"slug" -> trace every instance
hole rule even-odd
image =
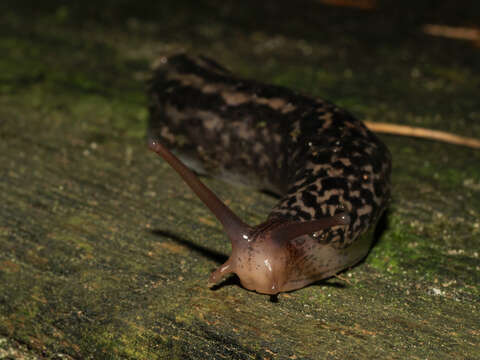
[[[220,221],[231,242],[232,252],[227,261],[210,275],[209,284],[215,284],[228,274],[236,273],[244,288],[271,295],[298,289],[331,276],[355,264],[367,255],[372,243],[372,230],[388,204],[390,193],[391,156],[387,147],[360,121],[344,110],[327,101],[298,94],[286,88],[238,78],[209,58],[178,55],[170,58],[162,58],[149,83],[150,117],[148,131],[149,147],[167,161]],[[278,194],[281,198],[264,223],[250,227],[240,219],[210,190],[197,177],[186,165],[166,148],[173,148],[196,172],[207,172],[253,185]]]

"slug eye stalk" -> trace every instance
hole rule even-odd
[[[246,224],[234,213],[208,188],[199,180],[197,176],[172,153],[156,140],[149,140],[149,148],[163,158],[182,178],[192,190],[210,210],[220,222],[225,230],[233,245],[241,241],[242,235],[248,233],[251,228]]]
[[[336,215],[315,220],[303,222],[292,222],[272,230],[271,235],[272,239],[278,243],[284,243],[303,235],[312,234],[319,231],[327,229],[334,226],[349,225],[351,221],[350,216],[346,213],[343,212]]]

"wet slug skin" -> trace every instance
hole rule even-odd
[[[391,156],[386,146],[360,121],[344,110],[327,101],[300,95],[289,89],[237,78],[211,59],[178,55],[160,62],[149,84],[150,115],[149,130],[149,148],[165,159],[178,173],[221,222],[232,243],[232,254],[226,262],[210,275],[210,283],[216,283],[228,274],[235,273],[245,288],[266,294],[295,290],[335,274],[359,261],[366,256],[371,245],[371,237],[363,236],[374,226],[387,205],[390,192]],[[173,149],[198,171],[204,171],[272,191],[282,196],[265,222],[253,227],[245,224],[208,189],[203,185],[192,171],[167,149]]]

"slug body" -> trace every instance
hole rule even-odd
[[[359,121],[347,112],[326,101],[300,95],[286,88],[240,79],[210,59],[178,55],[168,59],[164,58],[149,84],[150,110],[149,136],[150,148],[165,158],[217,217],[224,227],[232,243],[232,253],[228,261],[210,275],[210,282],[215,283],[229,273],[236,273],[245,288],[266,294],[273,294],[297,289],[330,276],[358,262],[368,253],[372,240],[370,233],[386,206],[390,192],[391,155],[385,145]],[[198,170],[237,179],[277,193],[282,197],[263,224],[252,227],[246,225],[197,179],[195,175],[166,148],[173,148],[188,159],[198,159],[191,163]]]

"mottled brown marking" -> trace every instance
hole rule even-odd
[[[384,144],[359,121],[347,112],[324,100],[303,96],[285,88],[237,78],[211,59],[176,56],[158,68],[150,84],[150,137],[174,144],[178,152],[199,158],[204,168],[227,177],[236,176],[244,182],[279,193],[283,195],[265,222],[249,230],[248,239],[242,238],[232,246],[232,255],[226,263],[211,275],[211,281],[216,282],[228,273],[236,272],[245,288],[269,294],[296,289],[334,274],[349,266],[353,265],[366,255],[371,243],[366,234],[375,224],[386,206],[390,192],[390,154]],[[277,243],[271,236],[275,229],[288,223],[301,225],[327,218],[332,218],[346,211],[349,221],[313,231],[317,235],[305,234],[284,243]]]

